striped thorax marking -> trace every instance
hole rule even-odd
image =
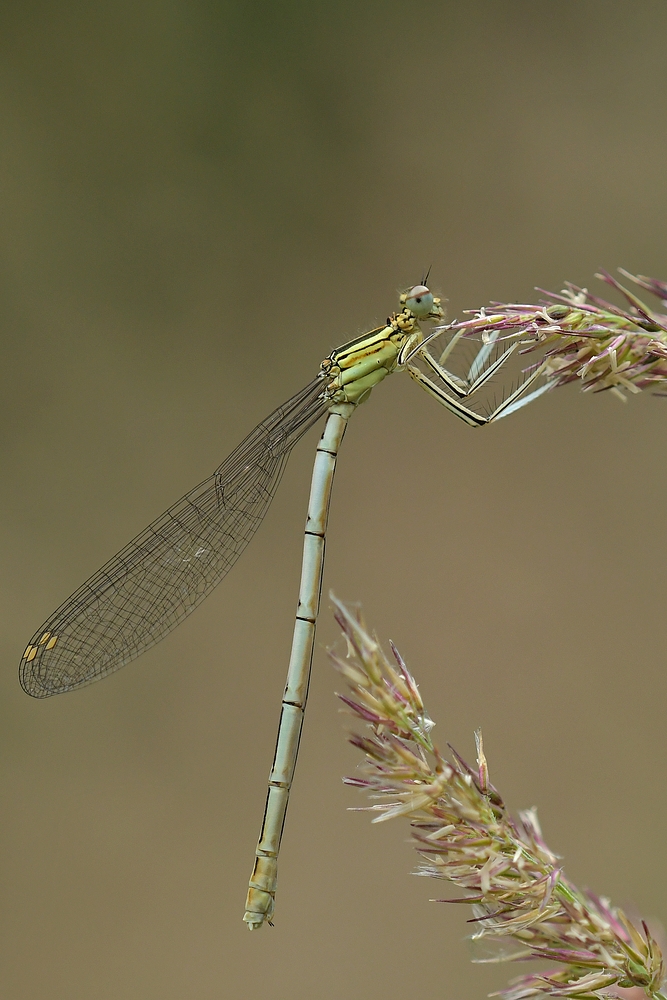
[[[327,390],[328,396],[336,403],[348,403],[359,404],[365,400],[373,387],[394,371],[402,367],[402,359],[422,342],[423,336],[418,324],[418,317],[405,305],[401,311],[389,317],[385,326],[377,328],[344,344],[335,350],[322,362],[321,371],[323,377],[334,377]],[[435,319],[442,315],[439,300],[434,298],[429,317]]]

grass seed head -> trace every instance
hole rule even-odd
[[[543,996],[581,998],[620,996],[619,990],[632,989],[647,997],[667,1000],[662,991],[664,972],[661,950],[644,922],[638,927],[606,899],[576,888],[564,875],[559,857],[546,846],[534,809],[523,811],[513,820],[491,782],[480,730],[476,733],[477,767],[470,766],[452,749],[451,761],[441,755],[431,736],[432,726],[415,682],[393,644],[391,660],[384,653],[376,637],[368,633],[358,608],[348,608],[331,594],[336,619],[346,640],[347,656],[330,652],[331,661],[349,686],[349,695],[340,696],[348,711],[366,725],[366,734],[352,736],[351,743],[365,755],[357,776],[344,781],[370,793],[374,823],[404,816],[411,823],[414,845],[425,861],[417,874],[450,882],[461,892],[456,898],[439,901],[471,904],[473,939],[488,939],[504,947],[494,961],[546,960],[553,965],[546,972],[521,976],[496,995],[504,1000],[522,1000]]]
[[[471,312],[471,319],[447,325],[446,330],[453,335],[461,330],[468,337],[520,339],[522,353],[528,354],[540,349],[545,362],[544,375],[554,387],[578,381],[584,391],[610,390],[621,399],[646,389],[667,390],[667,314],[650,308],[636,294],[604,270],[597,277],[621,293],[627,304],[622,308],[592,294],[586,289],[570,283],[558,294],[538,289],[547,297],[536,304],[509,304],[494,302],[491,307]],[[620,269],[623,276],[645,291],[660,299],[660,308],[667,309],[667,283],[640,275],[634,275]]]

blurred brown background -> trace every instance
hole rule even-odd
[[[260,419],[309,380],[331,348],[385,318],[401,289],[433,264],[431,284],[449,298],[450,317],[495,298],[530,301],[534,284],[559,290],[566,279],[593,286],[596,268],[620,266],[666,279],[667,7],[663,1],[360,3],[25,0],[0,11],[2,362],[2,570],[0,798],[2,995],[15,1000],[207,1000],[220,997],[337,998],[398,996],[481,997],[524,968],[471,966],[464,911],[427,902],[446,888],[409,875],[416,862],[399,822],[378,827],[345,809],[363,801],[339,779],[357,765],[332,693],[338,684],[322,651],[337,635],[324,610],[301,758],[285,835],[275,927],[250,936],[241,921],[287,663],[315,430],[297,449],[265,524],[230,578],[173,636],[111,679],[75,694],[38,703],[24,696],[15,678],[18,659],[33,630],[76,586],[163,508],[211,471]],[[341,458],[331,519],[325,588],[361,602],[383,639],[394,638],[418,678],[441,737],[472,759],[474,727],[482,725],[492,777],[514,809],[538,804],[547,842],[565,856],[568,876],[650,916],[666,919],[665,652],[667,401],[646,396],[627,403],[562,389],[495,427],[473,433],[403,377],[395,377],[352,419]]]

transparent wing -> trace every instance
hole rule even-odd
[[[212,475],[182,497],[112,558],[51,615],[31,639],[19,666],[19,679],[24,690],[33,697],[42,698],[83,686],[116,670],[165,637],[215,588],[245,549],[265,515],[276,490],[292,447],[332,404],[321,397],[327,383],[319,377],[257,426]]]

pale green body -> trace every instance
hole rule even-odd
[[[441,366],[457,340],[451,342],[438,361],[429,354],[418,321],[438,321],[444,316],[439,301],[421,284],[401,297],[402,310],[389,318],[387,324],[339,347],[321,364],[321,378],[329,379],[323,397],[331,400],[327,422],[316,452],[305,533],[300,589],[287,682],[283,697],[277,743],[271,772],[264,816],[248,891],[244,919],[250,929],[256,929],[272,919],[277,881],[277,860],[298,750],[307,698],[323,572],[326,528],[337,454],[349,418],[356,407],[367,399],[372,389],[393,372],[406,369],[415,380],[441,403],[472,426],[481,426],[517,407],[516,397],[540,374],[539,369],[489,416],[481,416],[450,396],[409,361],[417,354],[456,397],[467,396],[488,380],[519,344],[512,345],[495,362],[484,368],[492,346],[482,347],[466,381],[456,377]]]
[[[250,929],[257,929],[272,917],[277,880],[277,859],[297,756],[307,698],[322,580],[326,529],[337,454],[349,417],[357,406],[367,399],[372,389],[401,366],[407,353],[421,343],[423,338],[416,316],[407,307],[389,319],[387,325],[340,346],[321,365],[322,378],[332,378],[325,391],[332,403],[326,425],[316,453],[305,533],[301,581],[287,682],[283,698],[276,749],[270,775],[266,806],[247,897],[244,919]],[[442,313],[436,301],[428,318],[439,319]]]

